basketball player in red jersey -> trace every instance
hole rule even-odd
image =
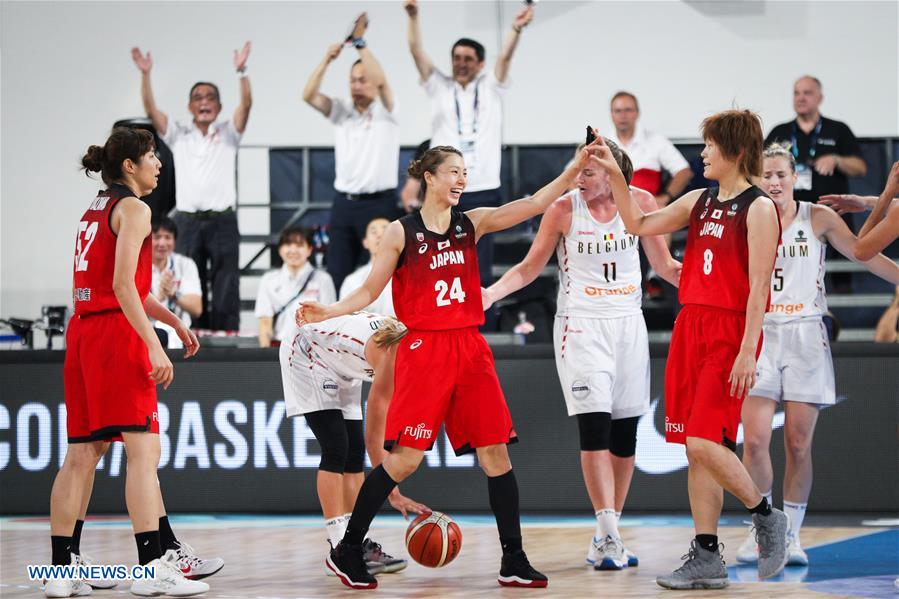
[[[422,210],[389,224],[372,270],[362,287],[341,301],[329,306],[309,302],[301,306],[299,317],[306,322],[315,322],[356,311],[376,299],[392,276],[394,306],[397,316],[410,331],[397,350],[394,393],[388,412],[384,443],[391,451],[380,467],[373,469],[362,486],[342,542],[328,555],[327,564],[349,588],[376,589],[378,581],[366,571],[360,546],[372,520],[393,488],[416,470],[426,450],[433,445],[442,423],[457,454],[476,451],[480,465],[487,475],[490,505],[496,517],[503,554],[498,582],[504,586],[545,587],[548,579],[531,567],[522,548],[518,488],[506,446],[518,439],[496,374],[492,354],[478,327],[484,322],[476,247],[477,240],[488,233],[506,229],[541,213],[568,188],[595,150],[595,144],[582,152],[572,166],[531,197],[494,208],[479,208],[463,212],[458,207],[468,174],[460,151],[450,146],[433,147],[409,167],[409,174],[421,179]]]
[[[157,474],[160,455],[159,429],[155,384],[168,387],[173,379],[173,367],[154,332],[148,316],[174,327],[190,357],[200,348],[196,337],[150,293],[151,274],[150,207],[139,199],[155,188],[160,167],[151,133],[138,129],[116,128],[103,147],[91,146],[81,162],[87,172],[100,172],[108,188],[100,192],[87,209],[78,225],[74,262],[73,298],[75,311],[67,333],[67,347],[64,374],[67,415],[68,452],[51,492],[51,539],[53,564],[66,565],[79,562],[71,550],[73,533],[92,474],[109,441],[123,440],[127,454],[126,501],[134,530],[140,563],[156,566],[156,579],[133,582],[132,594],[185,596],[203,593],[210,588],[205,583],[187,580],[175,565],[175,551],[162,555],[158,522],[163,509]],[[92,590],[80,580],[49,580],[44,591],[49,598],[88,595]]]
[[[719,188],[694,190],[660,210],[646,214],[633,199],[621,171],[607,147],[600,147],[600,161],[610,175],[614,198],[629,233],[636,235],[663,235],[689,226],[678,297],[684,307],[676,321],[670,346],[665,380],[666,434],[668,442],[685,444],[689,462],[688,489],[696,533],[684,565],[669,575],[656,578],[659,585],[671,589],[722,588],[729,584],[716,533],[725,489],[740,499],[752,514],[760,550],[759,575],[766,579],[781,571],[786,561],[787,516],[769,505],[734,452],[743,399],[755,382],[763,318],[769,303],[769,288],[781,230],[776,206],[749,179],[761,175],[763,139],[759,117],[750,111],[729,110],[706,118],[702,123],[704,176],[719,183]]]

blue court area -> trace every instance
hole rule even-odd
[[[787,567],[782,574],[769,580],[771,582],[796,582],[809,583],[808,588],[823,593],[878,598],[899,596],[899,587],[894,583],[899,575],[899,530],[893,529],[875,532],[835,542],[806,548],[810,564],[806,567]],[[728,569],[731,580],[742,582],[759,582],[756,566],[732,566]]]

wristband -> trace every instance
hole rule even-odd
[[[238,78],[243,78],[247,76],[247,66],[245,65],[241,68],[236,70],[236,75],[237,73]]]
[[[513,25],[512,29],[518,34],[520,35],[522,32],[522,27],[515,26]]]
[[[364,48],[367,46],[366,41],[362,38],[353,38],[350,42],[355,48],[360,49]]]

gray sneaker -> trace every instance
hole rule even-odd
[[[780,573],[786,564],[789,556],[787,550],[787,534],[789,530],[789,517],[782,511],[772,507],[770,515],[766,516],[754,513],[752,517],[756,532],[756,538],[759,549],[758,564],[758,573],[760,578],[764,579],[773,577]]]
[[[684,564],[667,576],[659,576],[656,580],[657,584],[663,588],[678,590],[701,589],[720,589],[728,586],[728,576],[723,559],[721,555],[722,544],[713,552],[700,547],[694,538],[691,544],[689,552],[681,558],[685,560]]]
[[[407,560],[401,558],[397,558],[385,553],[380,544],[369,539],[365,539],[362,545],[364,558],[369,568],[369,572],[372,573],[373,567],[381,566],[379,572],[388,573],[392,573],[397,572],[406,568],[408,564]]]

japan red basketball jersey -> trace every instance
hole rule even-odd
[[[682,305],[694,304],[721,308],[745,313],[749,290],[749,280],[748,276],[749,256],[747,218],[749,207],[758,197],[765,195],[758,187],[752,186],[728,201],[717,200],[718,189],[707,189],[696,202],[690,215],[688,234],[679,289],[679,300]]]
[[[74,258],[73,299],[76,315],[84,315],[121,308],[113,290],[113,283],[117,237],[111,228],[110,217],[114,207],[123,197],[135,197],[135,193],[123,185],[112,185],[108,190],[100,191],[83,216],[78,226]],[[147,235],[141,246],[135,277],[135,285],[142,300],[150,292],[152,273],[151,236]]]
[[[449,229],[442,235],[426,229],[419,212],[399,219],[405,231],[405,246],[393,276],[392,295],[397,318],[412,330],[448,330],[482,325],[484,321],[477,256],[475,229],[471,221],[461,210],[453,209]]]

